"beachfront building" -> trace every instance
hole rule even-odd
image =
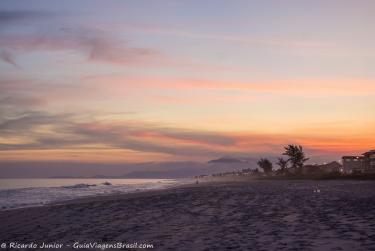
[[[302,173],[308,175],[314,175],[335,173],[339,173],[343,172],[342,165],[336,161],[331,162],[322,164],[318,164],[304,165],[302,169]]]
[[[343,156],[342,159],[343,168],[345,173],[371,173],[375,172],[375,150],[371,150],[371,151],[366,152],[359,156]]]
[[[363,154],[364,158],[364,164],[367,171],[371,172],[375,172],[375,150],[371,150],[371,151],[366,152]]]
[[[342,159],[343,169],[345,173],[362,173],[364,168],[364,163],[363,165],[364,160],[364,157],[362,156],[343,156]]]

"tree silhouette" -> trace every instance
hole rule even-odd
[[[265,158],[261,158],[257,163],[259,167],[263,169],[264,173],[268,174],[267,175],[271,172],[272,172],[272,168],[273,168],[272,164],[269,160]]]
[[[278,157],[278,162],[276,163],[280,168],[280,170],[284,172],[288,165],[289,160],[283,159],[285,158],[280,157],[279,159]]]
[[[302,168],[304,164],[309,158],[306,158],[301,145],[289,145],[285,147],[285,152],[282,154],[289,157],[288,160],[289,161],[291,162],[292,166],[298,173],[302,173]]]

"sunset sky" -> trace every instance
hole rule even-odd
[[[302,144],[313,162],[339,159],[344,154],[360,154],[375,147],[375,1],[368,0],[262,1],[227,1],[223,0],[199,1],[156,0],[152,1],[133,0],[129,1],[0,1],[0,161],[61,161],[114,163],[182,160],[205,161],[222,156],[245,157],[276,156],[283,152],[283,144]]]

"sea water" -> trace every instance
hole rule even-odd
[[[52,203],[57,203],[62,201],[91,196],[129,193],[133,192],[167,188],[191,182],[189,179],[0,179],[0,210],[4,210],[18,208],[44,205]]]

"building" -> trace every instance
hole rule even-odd
[[[342,172],[342,165],[336,161],[333,161],[333,162],[317,165],[318,164],[312,165],[307,165],[303,166],[303,174],[314,174],[318,175],[321,174],[340,173]]]
[[[345,173],[362,173],[364,169],[364,157],[362,156],[343,156],[342,159],[343,169]]]
[[[371,151],[366,152],[359,156],[343,156],[342,159],[343,168],[345,173],[370,173],[375,172],[375,150],[371,150]]]
[[[363,153],[364,159],[364,161],[365,169],[370,172],[375,172],[375,150],[373,150]]]

